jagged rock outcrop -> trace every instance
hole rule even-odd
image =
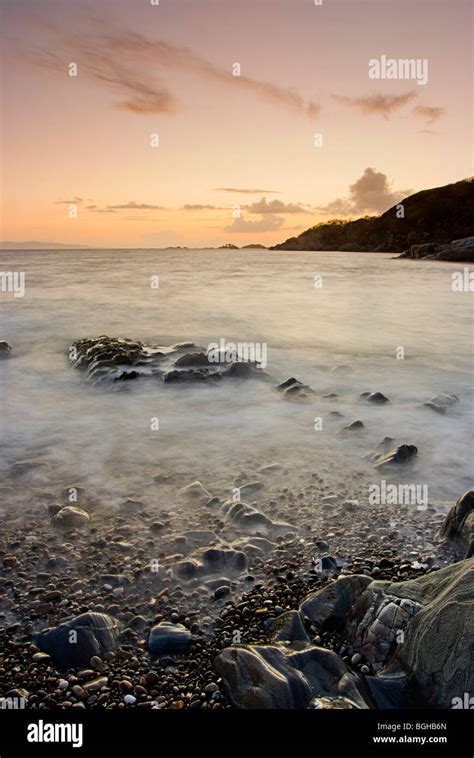
[[[471,558],[474,554],[474,491],[468,491],[461,496],[451,508],[447,515],[439,535],[447,547],[452,549],[461,558]]]
[[[474,619],[472,613],[474,594],[474,557],[413,579],[401,582],[381,581],[362,575],[346,576],[324,586],[304,599],[298,611],[287,612],[273,622],[270,645],[242,645],[226,648],[216,658],[215,665],[224,680],[230,698],[234,705],[245,708],[293,708],[338,707],[337,698],[347,699],[343,707],[368,707],[391,708],[425,706],[450,709],[458,698],[474,690],[474,674],[471,663],[474,652]],[[315,627],[319,632],[334,630],[356,651],[360,652],[371,665],[375,675],[356,674],[335,652],[314,646],[310,639]],[[315,704],[315,699],[330,698],[331,702]]]

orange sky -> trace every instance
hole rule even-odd
[[[195,246],[280,242],[323,219],[384,211],[408,192],[444,184],[472,175],[471,2],[326,0],[318,7],[309,0],[161,0],[157,7],[147,0],[76,0],[0,0],[2,15],[2,240],[33,240],[116,247]],[[427,59],[429,76],[426,86],[411,80],[371,80],[368,75],[368,60],[381,57]],[[77,63],[78,76],[69,76],[69,63]],[[159,147],[151,147],[152,134],[159,134]],[[322,134],[322,146],[314,146],[315,133]],[[240,63],[240,76],[233,76],[233,64]],[[78,218],[69,218],[72,203]]]

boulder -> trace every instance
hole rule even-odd
[[[175,653],[180,653],[185,650],[191,637],[191,632],[186,627],[181,624],[175,624],[168,622],[161,622],[151,628],[148,638],[147,645],[150,652],[156,655]]]
[[[447,515],[440,532],[440,536],[446,546],[452,548],[460,558],[471,558],[474,554],[474,491],[468,491],[461,496],[451,508]]]
[[[347,697],[360,708],[370,707],[368,701],[359,691],[357,678],[352,674],[338,655],[331,651],[313,646],[294,652],[282,646],[270,645],[245,645],[226,648],[215,658],[215,667],[223,679],[230,699],[234,706],[247,709],[296,708],[308,708],[313,698],[338,696]]]
[[[49,654],[56,665],[62,669],[87,666],[93,656],[104,657],[107,653],[115,651],[118,644],[118,621],[103,613],[87,612],[57,626],[43,631],[34,638],[35,644],[44,652]]]
[[[342,577],[307,596],[301,604],[299,610],[301,616],[315,623],[320,630],[330,628],[335,629],[344,624],[353,604],[372,580],[369,576],[361,575],[340,576]]]

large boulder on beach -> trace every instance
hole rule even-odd
[[[356,677],[350,672],[340,657],[334,652],[313,646],[294,653],[287,647],[272,645],[243,645],[229,647],[220,652],[215,660],[215,667],[224,680],[229,698],[235,707],[248,709],[299,708],[308,708],[314,697],[346,696],[355,707],[364,708],[370,707],[368,703],[358,690]]]
[[[36,645],[44,652],[49,654],[56,665],[62,669],[88,666],[92,656],[98,656],[102,658],[106,653],[113,652],[118,644],[118,622],[107,614],[94,612],[86,612],[56,627],[46,629],[38,634],[34,639]]]
[[[452,708],[454,700],[465,693],[474,693],[474,670],[471,663],[474,658],[474,616],[472,612],[474,597],[474,557],[412,580],[383,586],[384,593],[411,600],[421,606],[420,610],[411,618],[406,628],[403,641],[397,645],[395,652],[385,668],[384,675],[391,676],[404,674],[424,701],[436,708]]]
[[[8,342],[2,339],[0,339],[0,359],[3,359],[9,357],[10,353],[11,353],[12,349]]]
[[[471,558],[474,554],[474,491],[468,491],[461,496],[451,508],[447,515],[440,532],[440,536],[446,546],[454,551],[459,558]]]

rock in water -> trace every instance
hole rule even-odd
[[[384,455],[381,455],[377,460],[375,467],[382,467],[390,465],[403,464],[408,462],[417,455],[418,450],[416,446],[403,444],[391,450]]]
[[[460,558],[471,558],[474,554],[474,491],[468,491],[459,498],[450,510],[441,529],[440,536],[443,541],[457,552]]]
[[[367,395],[366,400],[369,402],[376,404],[384,404],[389,402],[389,400],[383,393],[379,392],[375,392]]]
[[[71,620],[56,627],[44,630],[35,637],[35,643],[42,651],[48,653],[57,666],[63,669],[87,666],[93,656],[105,657],[104,655],[115,650],[118,643],[118,622],[106,614],[94,612],[88,612],[78,616]]]
[[[307,708],[314,697],[345,696],[353,703],[353,707],[368,708],[368,703],[358,690],[356,677],[352,674],[337,654],[331,651],[316,647],[309,647],[299,652],[293,652],[286,647],[265,645],[257,646],[248,645],[225,648],[215,659],[215,667],[224,680],[230,699],[236,707],[249,709],[292,708]]]
[[[429,401],[424,403],[423,405],[430,408],[435,411],[441,414],[445,414],[448,408],[460,402],[459,398],[455,395],[444,394],[442,393],[435,396]]]
[[[344,434],[361,431],[366,428],[361,420],[356,420],[350,424],[343,427],[338,430],[337,434]]]
[[[12,349],[8,342],[4,340],[0,340],[0,359],[1,359],[9,357],[10,353],[11,353]]]
[[[181,652],[185,649],[191,637],[190,631],[181,624],[175,624],[167,622],[161,622],[153,627],[150,631],[148,639],[148,649],[154,654],[176,653]]]
[[[58,510],[53,517],[53,523],[58,526],[69,528],[72,528],[84,526],[90,521],[90,516],[88,512],[76,506],[66,506]]]

